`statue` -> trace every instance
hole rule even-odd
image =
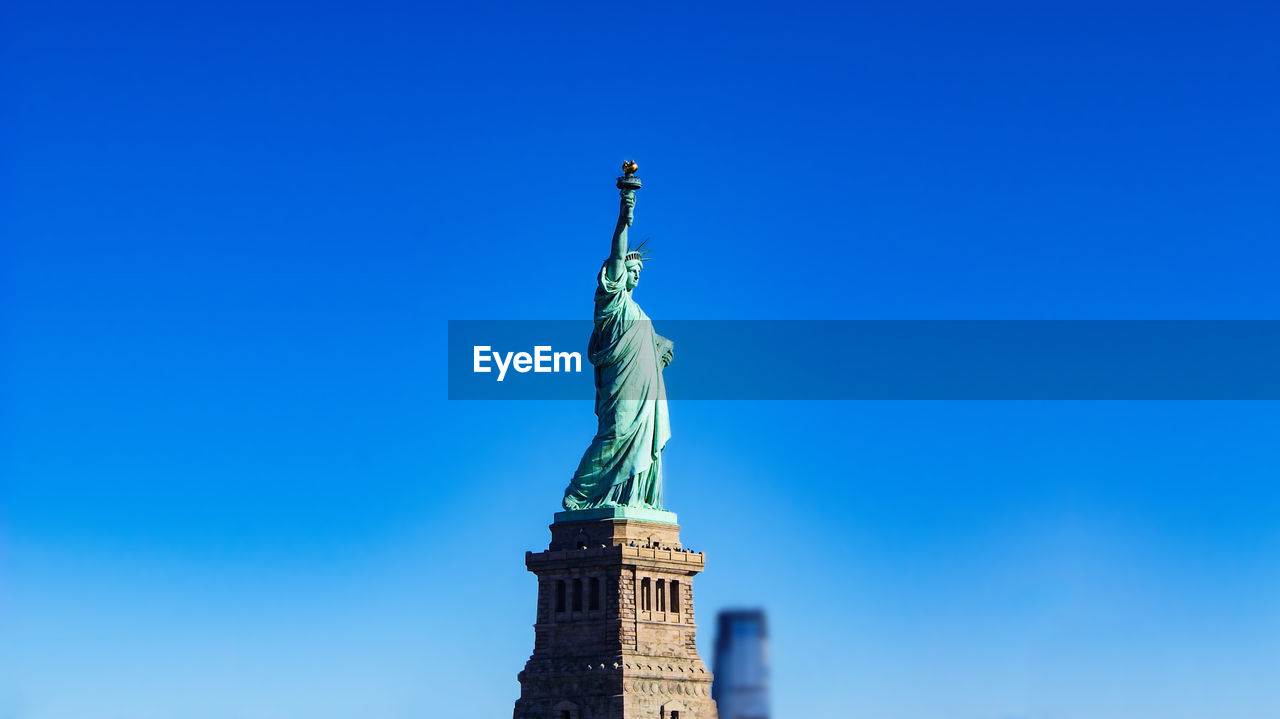
[[[563,507],[568,510],[620,507],[662,510],[661,454],[670,436],[668,413],[662,370],[673,360],[673,343],[653,332],[652,323],[632,297],[648,254],[642,250],[644,243],[632,250],[628,245],[628,230],[634,219],[635,191],[640,188],[636,162],[623,164],[624,175],[616,181],[622,199],[609,257],[599,271],[594,299],[594,326],[588,349],[589,360],[594,366],[598,429],[563,497]]]

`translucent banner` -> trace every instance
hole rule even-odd
[[[594,398],[597,372],[618,373],[618,362],[643,362],[645,371],[659,372],[666,399],[1280,399],[1280,321],[724,321],[656,320],[632,333],[624,354],[591,347],[591,321],[454,321],[448,322],[448,398],[457,400]],[[644,395],[625,399],[654,399],[651,382]]]

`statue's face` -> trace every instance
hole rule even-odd
[[[640,264],[634,263],[630,263],[626,266],[627,274],[627,284],[626,286],[628,290],[633,290],[638,284],[641,268]]]

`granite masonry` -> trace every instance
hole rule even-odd
[[[516,719],[717,719],[716,706],[711,697],[712,676],[698,655],[696,646],[692,578],[704,568],[704,555],[682,549],[677,524],[624,519],[607,519],[591,521],[558,521],[551,526],[551,542],[547,551],[526,553],[526,567],[538,577],[534,651],[518,678],[522,691],[513,711]]]

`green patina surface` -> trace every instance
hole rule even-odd
[[[673,342],[654,333],[652,323],[632,297],[644,263],[644,254],[628,247],[628,229],[634,220],[635,192],[641,185],[633,162],[623,167],[626,175],[618,181],[622,200],[609,255],[598,273],[594,304],[594,325],[587,355],[595,368],[597,431],[561,501],[565,510],[589,510],[611,508],[662,510],[661,454],[671,434],[662,371],[674,358]]]

